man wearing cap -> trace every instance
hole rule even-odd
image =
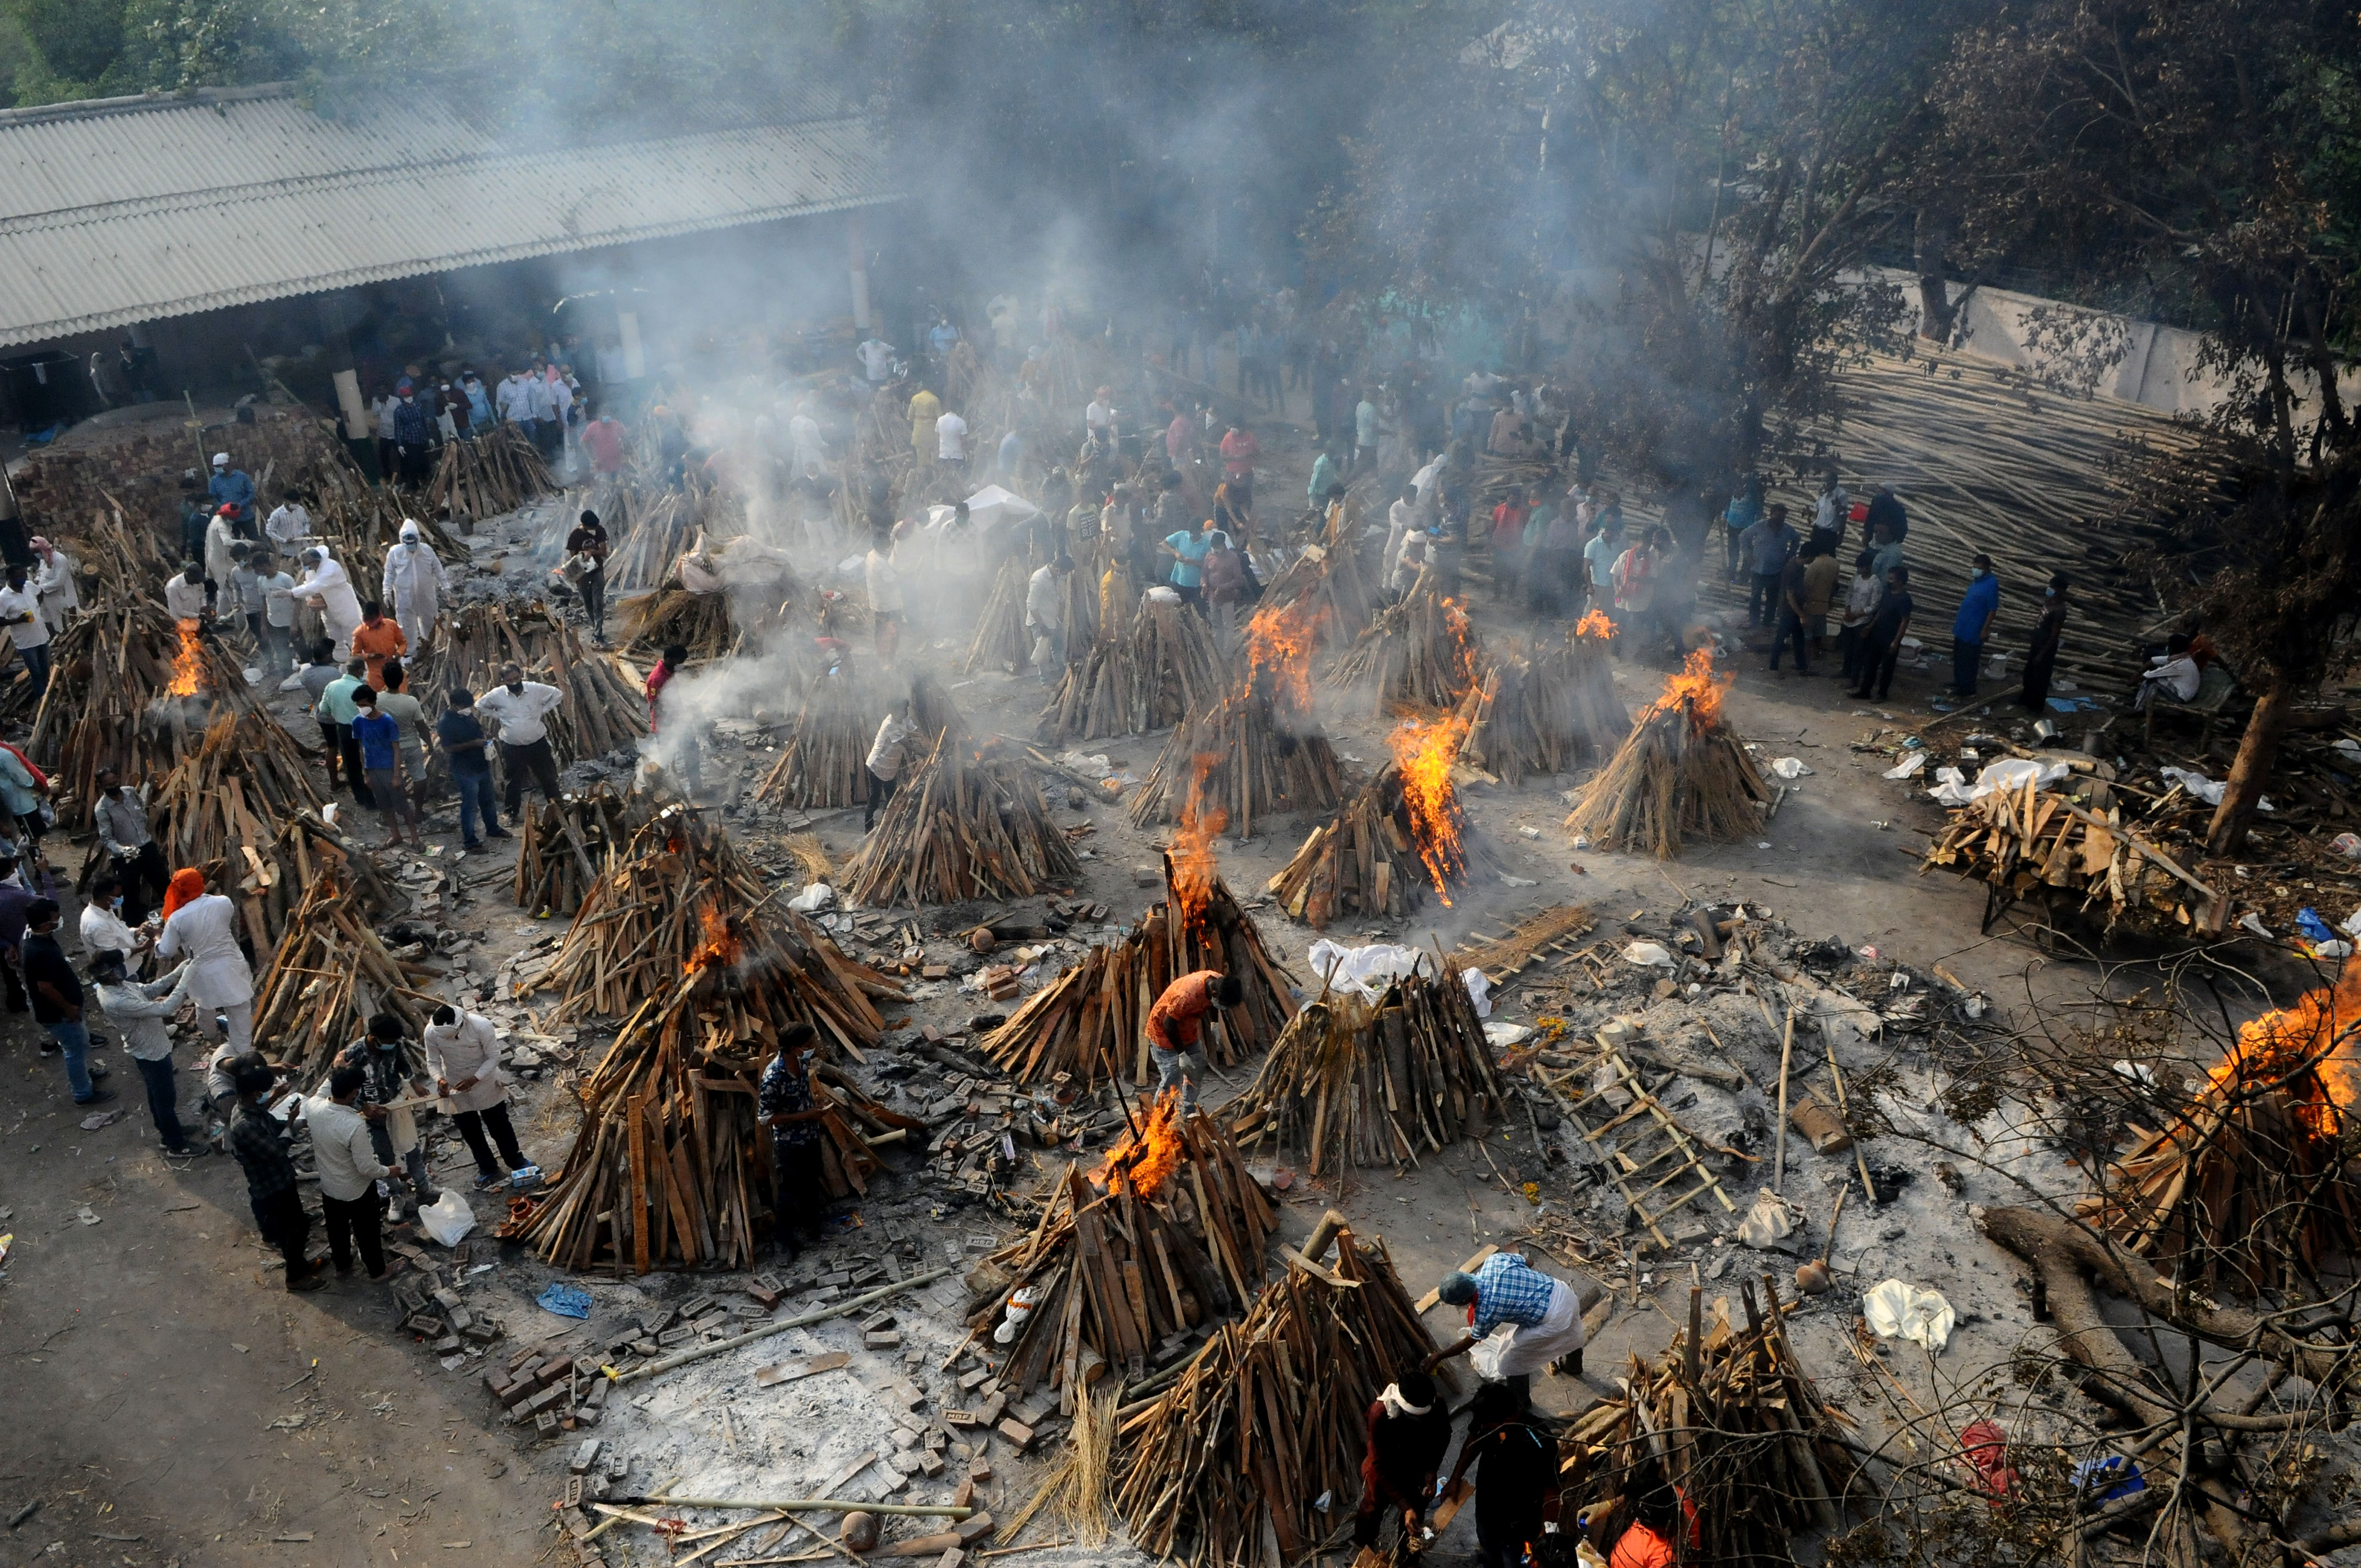
[[[192,867],[174,872],[174,891],[192,885],[195,891],[165,920],[156,950],[160,960],[186,959],[190,970],[190,1000],[196,1004],[201,1021],[217,1014],[226,1019],[228,1039],[240,1053],[252,1049],[253,970],[238,943],[241,926],[236,905],[223,894],[206,892],[203,874]]]
[[[76,563],[45,537],[36,535],[28,542],[40,565],[32,580],[44,623],[53,637],[65,630],[68,615],[81,607],[75,577]]]
[[[227,452],[214,454],[212,459],[213,475],[207,489],[216,510],[227,506],[232,522],[252,521],[257,488],[250,476],[241,469],[232,468]]]
[[[447,573],[437,556],[423,541],[422,528],[414,520],[405,519],[401,528],[400,542],[387,553],[382,583],[382,600],[390,607],[413,657],[428,649],[438,613],[440,594],[449,588]]]
[[[191,970],[186,963],[154,981],[141,983],[128,976],[126,951],[103,948],[93,958],[91,978],[103,1012],[122,1033],[124,1047],[144,1081],[150,1114],[165,1152],[175,1157],[192,1157],[199,1151],[191,1146],[177,1113],[177,1083],[172,1059],[172,1041],[164,1021],[177,1014],[186,1000]]]
[[[547,736],[546,717],[562,704],[565,696],[556,686],[527,681],[521,666],[511,662],[500,668],[501,683],[477,699],[476,707],[480,718],[491,719],[497,729],[506,776],[506,806],[511,818],[519,815],[528,774],[548,800],[555,801],[561,793],[554,754]]]
[[[343,565],[329,556],[324,547],[314,546],[303,550],[301,558],[304,575],[290,590],[299,601],[316,600],[325,620],[327,635],[334,645],[334,655],[339,662],[351,656],[353,634],[363,621],[360,605],[349,576]]]
[[[1580,1305],[1574,1288],[1537,1270],[1517,1254],[1499,1251],[1474,1274],[1453,1272],[1437,1288],[1441,1302],[1468,1308],[1470,1332],[1429,1358],[1428,1367],[1471,1351],[1471,1365],[1487,1382],[1506,1382],[1529,1390],[1531,1375],[1554,1365],[1572,1376],[1580,1376],[1584,1332]]]

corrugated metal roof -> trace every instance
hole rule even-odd
[[[892,199],[868,122],[856,115],[760,123],[656,138],[554,148],[500,139],[445,109],[383,103],[323,118],[284,93],[248,93],[0,115],[0,345],[18,344],[371,281],[877,203]]]

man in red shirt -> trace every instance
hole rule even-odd
[[[1159,1098],[1177,1086],[1181,1090],[1183,1114],[1195,1113],[1198,1080],[1207,1069],[1198,1047],[1202,1021],[1218,1008],[1236,1006],[1243,998],[1243,986],[1238,978],[1208,969],[1189,973],[1171,981],[1154,1003],[1146,1025],[1152,1058],[1159,1070]]]
[[[624,428],[609,414],[602,414],[584,426],[581,441],[591,455],[594,475],[602,479],[610,479],[619,476],[623,466],[625,439]]]
[[[1254,470],[1259,452],[1259,443],[1255,435],[1239,424],[1231,424],[1219,444],[1224,466],[1225,479],[1231,501],[1241,510],[1251,510]]]

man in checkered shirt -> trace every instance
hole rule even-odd
[[[1470,1332],[1430,1359],[1429,1368],[1461,1354],[1472,1352],[1471,1364],[1486,1381],[1507,1382],[1521,1391],[1529,1389],[1532,1373],[1552,1367],[1569,1376],[1580,1376],[1584,1332],[1578,1297],[1572,1287],[1537,1270],[1517,1254],[1498,1251],[1472,1275],[1455,1271],[1437,1288],[1442,1302],[1468,1308]]]

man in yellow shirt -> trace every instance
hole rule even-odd
[[[936,424],[941,411],[940,400],[932,392],[922,388],[911,400],[908,410],[911,425],[911,442],[918,462],[923,466],[934,466],[938,455]]]

